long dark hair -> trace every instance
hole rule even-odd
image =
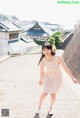
[[[53,55],[57,54],[53,51],[53,47],[51,43],[46,42],[46,44],[45,42],[42,46],[42,51],[44,48],[52,50],[51,51],[51,55],[55,56]],[[45,56],[43,53],[43,51],[38,64],[39,65],[41,61]]]

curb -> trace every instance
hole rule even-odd
[[[9,56],[11,55],[6,55],[0,58],[0,63],[1,63],[11,57]]]

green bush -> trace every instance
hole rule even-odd
[[[56,48],[60,48],[59,47],[61,43],[60,38],[59,38],[61,33],[58,31],[56,32],[49,37],[48,42],[49,42],[54,45],[55,45]]]
[[[34,42],[39,45],[43,45],[45,41],[45,39],[34,39]]]

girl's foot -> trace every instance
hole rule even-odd
[[[36,111],[36,113],[34,117],[35,118],[41,118],[39,116],[41,109],[42,108],[38,108]]]
[[[46,118],[51,118],[53,115],[53,110],[49,110],[48,114],[47,114]]]
[[[39,113],[36,113],[34,117],[35,118],[40,118],[39,115]]]
[[[50,118],[54,115],[53,114],[49,114],[49,111],[46,117],[46,118]]]
[[[37,115],[38,114],[41,112],[41,108],[38,108],[36,111]]]
[[[53,109],[50,109],[49,112],[49,114],[53,114]]]

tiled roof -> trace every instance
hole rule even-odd
[[[37,22],[37,21],[35,21],[29,24],[28,26],[28,30],[25,32],[30,33],[31,32],[31,33],[36,33],[37,32],[39,35],[43,35],[45,33],[45,35],[48,35],[48,36],[52,34],[52,31],[43,23],[42,22]],[[37,25],[42,29],[42,32],[40,31],[38,32],[36,31],[36,32],[31,32],[31,29],[33,29],[33,27],[34,27]],[[43,32],[45,32],[43,33]],[[29,31],[29,32],[28,32]],[[42,33],[43,33],[43,34]],[[36,35],[37,35],[37,34]]]
[[[54,31],[59,29],[59,25],[57,24],[49,24],[45,26],[49,27],[48,28]]]
[[[51,36],[52,32],[45,24],[40,22],[39,25],[49,36],[50,34]]]
[[[10,22],[4,21],[0,21],[0,25],[6,30],[4,31],[22,31],[22,29],[21,29],[17,26]]]

